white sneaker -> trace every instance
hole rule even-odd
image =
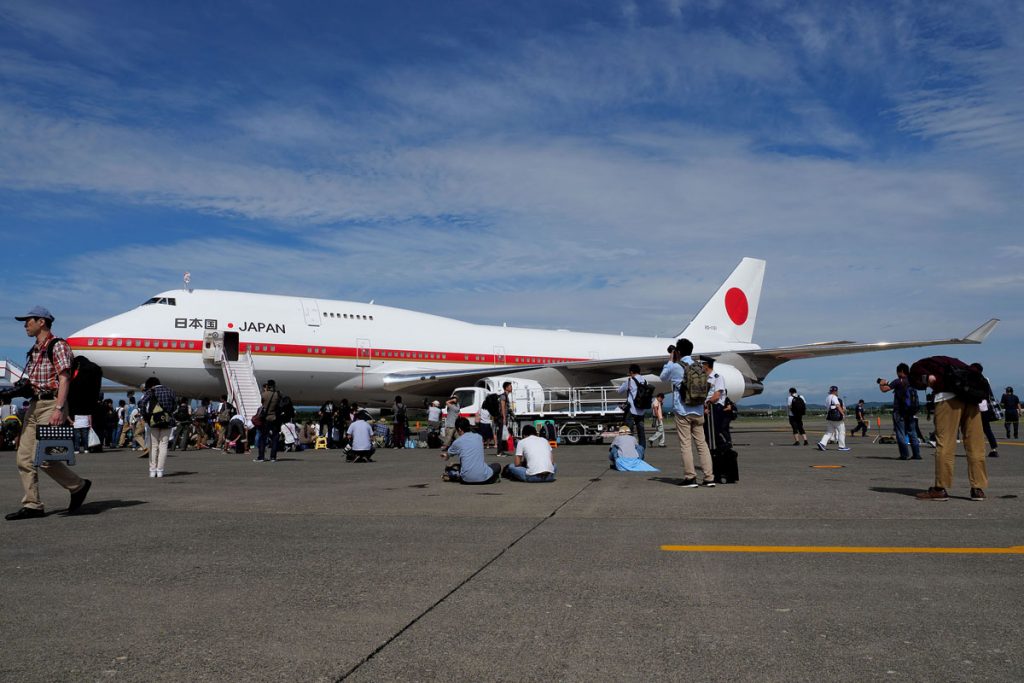
[[[154,478],[158,475],[157,474],[155,469],[150,469],[149,472],[149,476],[150,478]]]
[[[164,470],[160,469],[156,469],[155,476],[159,478],[162,478],[164,474]]]

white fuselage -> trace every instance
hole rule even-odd
[[[241,353],[251,352],[258,380],[272,379],[296,401],[308,403],[344,397],[365,401],[386,401],[396,392],[385,385],[384,378],[395,374],[442,372],[452,370],[523,367],[592,359],[625,358],[663,354],[670,340],[664,339],[479,325],[418,312],[372,304],[211,290],[176,290],[157,295],[146,304],[83,329],[68,338],[74,350],[101,365],[107,378],[136,387],[153,375],[182,394],[197,397],[217,397],[225,391],[221,368],[212,358],[204,358],[203,349],[207,332],[238,333]],[[739,348],[757,348],[751,344],[737,344]]]

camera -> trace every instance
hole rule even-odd
[[[0,400],[8,401],[15,398],[28,398],[34,395],[30,381],[26,378],[21,378],[13,385],[6,389],[0,390]]]
[[[876,383],[880,385],[886,381],[882,378],[877,378],[876,381]]]

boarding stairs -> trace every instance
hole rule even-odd
[[[8,359],[0,359],[0,385],[13,385],[22,378],[24,371],[20,366]]]
[[[232,361],[227,359],[222,350],[220,356],[220,362],[227,390],[228,400],[243,418],[247,426],[251,426],[251,421],[262,403],[260,387],[255,375],[253,358],[248,349],[245,354],[240,354],[238,360]]]

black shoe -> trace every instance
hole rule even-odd
[[[999,457],[998,452],[995,450],[991,450],[993,451],[989,452],[988,457],[992,458],[996,458]]]
[[[702,481],[700,485],[706,487],[715,487],[716,483],[714,479],[708,479],[710,480],[706,480]]]
[[[46,514],[44,510],[22,507],[17,511],[6,515],[5,519],[9,521],[14,521],[24,519],[44,517]]]
[[[78,490],[70,494],[70,500],[67,511],[68,514],[73,514],[81,507],[91,487],[91,480],[85,479],[82,487]]]
[[[687,478],[682,480],[682,482],[678,484],[681,487],[694,488],[698,487],[697,479],[693,478]]]

